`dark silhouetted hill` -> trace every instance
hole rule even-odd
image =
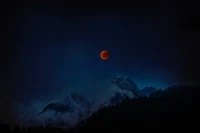
[[[111,131],[115,132],[119,131],[123,132],[127,130],[131,132],[144,132],[148,131],[157,132],[170,132],[180,130],[189,129],[191,133],[195,128],[196,123],[199,119],[200,103],[199,104],[200,98],[199,96],[200,92],[200,87],[194,86],[195,87],[187,86],[177,86],[162,90],[158,90],[151,94],[149,98],[145,98],[131,99],[127,98],[120,103],[115,106],[106,107],[101,109],[96,112],[89,118],[83,122],[77,132],[84,132],[82,131],[88,132],[92,131],[93,132],[102,132]]]
[[[98,132],[122,132],[120,133],[129,132],[163,132],[192,132],[198,132],[198,125],[200,108],[199,104],[200,98],[199,96],[200,92],[200,87],[196,86],[176,86],[162,90],[158,90],[153,93],[148,97],[144,97],[133,99],[126,98],[120,103],[113,106],[104,107],[95,112],[92,116],[85,120],[80,122],[75,128],[68,130],[69,133]],[[16,126],[12,131],[15,133],[51,133],[57,133],[68,132],[60,128],[55,128],[50,126],[44,127],[34,127],[24,128]],[[1,133],[12,132],[8,125],[1,123],[0,125],[1,130],[4,130],[4,132],[0,131]]]

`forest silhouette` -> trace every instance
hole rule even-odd
[[[104,107],[93,113],[89,118],[84,120],[77,124],[74,128],[66,129],[59,128],[50,126],[50,125],[46,126],[28,127],[26,128],[22,126],[18,125],[11,129],[9,125],[5,123],[1,122],[0,125],[0,132],[3,133],[71,133],[94,132],[92,133],[101,132],[155,132],[159,132],[186,131],[193,132],[198,130],[198,124],[200,108],[199,104],[200,98],[199,96],[200,92],[200,86],[174,86],[164,90],[160,89],[153,93],[148,97],[133,99],[128,98],[128,97],[118,104],[113,106]]]

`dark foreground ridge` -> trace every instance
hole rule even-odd
[[[149,98],[145,97],[136,99],[132,99],[126,98],[121,103],[114,106],[105,107],[100,109],[87,119],[81,122],[74,128],[67,131],[63,129],[48,126],[44,127],[33,127],[25,128],[17,126],[11,131],[8,125],[3,123],[0,124],[0,132],[3,133],[11,132],[16,133],[62,133],[67,132],[71,133],[78,132],[76,133],[89,132],[105,132],[109,131],[116,132],[160,132],[167,132],[184,131],[188,130],[190,132],[199,131],[197,124],[199,120],[200,105],[199,101],[200,101],[199,93],[200,95],[200,87],[196,86],[176,86],[163,90],[158,90],[152,94],[151,94]]]

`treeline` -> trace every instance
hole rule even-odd
[[[200,109],[200,95],[200,87],[196,86],[176,86],[163,90],[158,90],[151,94],[149,98],[145,98],[131,99],[127,98],[120,103],[114,106],[105,107],[100,109],[87,119],[81,122],[74,128],[67,131],[59,128],[51,127],[39,127],[21,128],[16,126],[13,131],[13,133],[42,133],[46,132],[50,133],[75,132],[79,133],[84,132],[105,132],[109,131],[114,132],[173,132],[171,131],[177,132],[189,130],[187,131],[192,132],[197,132],[198,128],[198,124]],[[11,132],[11,131],[8,125],[1,123],[1,129],[7,132]]]

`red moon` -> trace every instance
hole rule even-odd
[[[101,50],[100,56],[102,60],[107,60],[109,57],[109,52],[107,50],[103,50],[102,52]]]

